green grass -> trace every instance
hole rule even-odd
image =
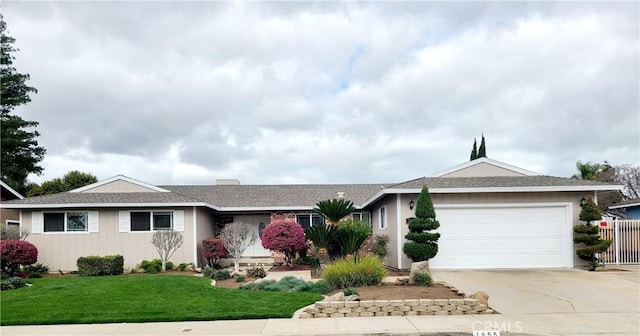
[[[120,276],[84,277],[29,279],[34,286],[0,292],[0,325],[92,323],[210,320],[268,318],[284,318],[291,317],[293,312],[322,298],[321,294],[250,291],[211,287],[209,279],[189,276],[145,275],[124,275]]]

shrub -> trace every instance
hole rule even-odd
[[[372,230],[372,227],[359,220],[349,219],[341,223],[338,229],[337,238],[340,245],[341,251],[344,256],[351,255],[357,257],[358,251],[371,234]]]
[[[177,268],[177,270],[181,272],[185,271],[189,264],[185,263],[180,263]]]
[[[26,283],[22,278],[18,277],[11,277],[6,279],[0,280],[0,290],[8,290],[20,288],[26,286]]]
[[[218,265],[221,258],[227,257],[228,252],[223,243],[222,239],[216,238],[208,238],[202,241],[202,254],[203,258],[207,260],[207,264],[210,266]]]
[[[306,256],[299,259],[298,258],[297,264],[303,265],[307,265],[311,266],[316,267],[320,266],[320,262],[318,258],[313,256]]]
[[[352,287],[348,287],[343,290],[344,295],[347,296],[353,295],[357,295],[358,293],[356,289]]]
[[[432,282],[432,279],[429,273],[425,272],[418,272],[414,274],[413,278],[415,285],[420,286],[431,286]]]
[[[322,215],[332,224],[337,224],[341,219],[355,211],[355,207],[353,206],[353,202],[345,199],[335,199],[324,200],[317,203],[314,211]]]
[[[204,276],[214,280],[224,280],[229,279],[231,278],[231,274],[228,270],[224,269],[216,269],[212,267],[207,265],[203,270],[203,274]]]
[[[28,274],[28,278],[41,278],[43,274],[48,272],[49,271],[49,267],[48,266],[41,263],[36,263],[36,264],[24,266],[22,269],[22,271]]]
[[[244,282],[246,278],[245,276],[241,275],[236,275],[235,279],[237,283],[238,282]]]
[[[154,259],[150,261],[144,260],[140,263],[139,268],[144,269],[145,273],[154,274],[162,271],[162,261],[159,259]]]
[[[272,280],[261,280],[240,286],[240,289],[247,290],[279,291],[280,292],[311,292],[324,294],[329,292],[333,289],[325,282],[319,281],[318,283],[308,282],[292,276],[286,276],[278,281]]]
[[[171,270],[175,268],[175,266],[173,262],[169,261],[167,261],[166,264],[166,270]]]
[[[78,274],[81,276],[92,276],[115,275],[123,274],[123,270],[124,259],[122,255],[112,255],[110,256],[93,256],[81,257],[77,259]]]
[[[380,259],[374,256],[366,256],[360,258],[356,261],[355,259],[348,260],[344,259],[339,260],[327,266],[322,273],[322,277],[328,284],[334,288],[343,288],[363,286],[374,285],[380,284],[386,275],[386,271]]]
[[[434,257],[438,252],[438,247],[437,242],[440,236],[440,233],[428,232],[429,231],[437,229],[440,225],[436,218],[436,216],[432,201],[427,186],[423,186],[422,191],[417,201],[415,215],[417,217],[409,222],[409,233],[404,237],[408,240],[403,247],[403,251],[412,261],[417,262],[428,260]]]
[[[336,239],[337,231],[337,227],[333,225],[316,225],[306,228],[304,231],[307,239],[311,240],[314,246],[318,249],[320,254],[326,253],[330,243]]]
[[[3,271],[7,272],[7,274],[12,275],[19,270],[19,266],[29,265],[34,263],[37,261],[38,251],[36,247],[29,242],[22,240],[2,240],[0,243],[0,263]]]
[[[375,235],[373,244],[372,249],[372,253],[377,256],[381,259],[384,259],[388,254],[388,249],[389,237],[386,235]]]
[[[295,222],[278,221],[266,226],[262,236],[262,245],[264,248],[276,251],[281,252],[285,255],[285,262],[289,267],[293,268],[293,258],[295,257],[295,253],[305,247],[305,234],[301,225]]]
[[[263,267],[254,267],[247,269],[246,273],[248,277],[255,278],[263,278],[267,276],[266,272]]]
[[[79,257],[76,263],[78,267],[78,275],[83,276],[117,275],[124,273],[124,258],[120,255],[112,255],[101,257],[97,256]]]
[[[8,225],[4,223],[0,223],[0,240],[25,240],[29,236],[30,232],[25,228],[21,228],[18,226],[12,225]]]
[[[164,271],[168,270],[166,264],[178,248],[179,249],[182,245],[184,240],[181,232],[170,230],[158,230],[153,233],[151,241],[158,253],[162,262],[161,266],[161,270]]]

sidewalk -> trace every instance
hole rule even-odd
[[[525,334],[530,335],[637,335],[640,327],[637,325],[638,315],[629,314],[611,313],[620,324],[601,323],[613,317],[602,313],[591,314],[510,314],[455,316],[423,316],[313,319],[277,319],[198,322],[164,322],[158,323],[71,325],[33,326],[9,326],[0,328],[0,334],[4,336],[15,335],[203,335],[353,335],[375,334],[418,335],[442,333],[462,333],[469,336],[473,330],[501,329],[503,335]]]

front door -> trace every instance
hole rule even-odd
[[[244,222],[252,226],[257,237],[254,243],[247,248],[244,253],[242,257],[267,257],[271,256],[271,251],[262,247],[261,236],[264,229],[270,222],[270,215],[248,215],[246,216],[234,216],[234,222]]]

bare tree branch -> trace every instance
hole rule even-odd
[[[220,237],[222,240],[225,247],[234,260],[234,269],[237,273],[239,269],[239,262],[242,255],[246,249],[256,241],[257,236],[252,225],[242,222],[232,223],[228,224],[221,230]]]
[[[176,231],[170,230],[158,230],[160,231],[155,231],[152,237],[152,243],[155,247],[159,254],[162,262],[162,271],[166,271],[166,264],[178,248],[182,246],[183,242],[183,238],[181,233]]]
[[[640,166],[634,166],[630,164],[626,164],[624,165],[616,166],[614,180],[619,183],[624,185],[623,193],[625,199],[634,199],[640,197]]]

